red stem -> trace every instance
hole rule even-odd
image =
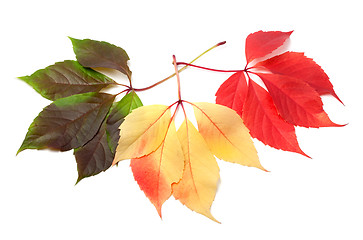
[[[138,91],[136,92],[148,90],[164,82],[169,79],[169,78],[170,77],[166,78],[156,83],[144,88],[133,88],[133,89],[135,92]]]
[[[177,79],[178,89],[178,98],[181,103],[181,95],[180,84],[180,80],[178,68],[175,55],[173,55],[173,62],[174,66]]]
[[[246,69],[240,70],[222,70],[209,68],[196,65],[184,62],[178,62],[175,64],[180,65],[185,65],[198,68],[211,71],[220,72],[241,72],[246,71]]]
[[[127,95],[132,89],[128,88],[129,89],[126,89],[114,95],[117,96],[125,92],[126,92]]]

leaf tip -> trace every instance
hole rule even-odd
[[[262,167],[257,167],[260,169],[264,171],[265,172],[270,172],[270,171],[261,166]]]
[[[345,123],[347,124],[335,124],[334,127],[343,127],[348,125],[350,123]]]
[[[81,180],[85,177],[83,177],[80,175],[79,175],[75,184],[75,187]]]
[[[73,42],[77,40],[79,40],[74,38],[73,38],[69,36],[67,37]]]
[[[303,156],[307,157],[307,158],[311,159],[313,158],[308,155],[301,149],[299,145],[297,145],[296,148],[288,150],[284,150],[284,151],[288,151],[297,153],[302,155]]]
[[[204,215],[215,222],[219,224],[221,224],[221,222],[217,220],[217,219],[213,217],[211,213],[210,212],[207,214],[202,214]]]
[[[349,123],[342,124],[338,124],[330,120],[330,124],[329,122],[326,126],[325,125],[321,127],[323,127],[343,127],[349,124]]]
[[[259,160],[257,158],[257,162],[256,162],[252,165],[247,165],[250,167],[255,167],[261,170],[267,172],[271,172],[269,171],[263,167]]]
[[[210,210],[211,209],[207,209],[200,211],[196,211],[197,212],[208,218],[213,221],[219,224],[221,224],[221,222],[216,219],[212,214]],[[194,211],[196,210],[192,210]]]
[[[162,221],[162,214],[161,209],[161,205],[159,206],[155,206],[159,216]]]
[[[23,149],[19,148],[19,149],[16,154],[17,157],[19,153],[25,149]]]
[[[79,43],[80,39],[73,38],[69,36],[67,37],[71,40],[73,47],[77,47],[75,46],[77,43],[78,41]]]
[[[25,146],[24,147],[24,143],[23,143],[18,150],[16,154],[16,156],[21,152],[26,149],[28,148]]]
[[[18,77],[16,78],[25,82],[29,82],[28,81],[29,76],[20,76],[22,77]]]
[[[338,100],[344,107],[345,105],[342,100],[338,97],[336,93],[333,91],[331,94],[334,98]]]
[[[305,153],[301,150],[301,152],[297,152],[300,154],[310,159],[312,159],[312,157],[311,157]]]

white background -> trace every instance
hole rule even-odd
[[[0,16],[1,32],[0,44],[1,78],[1,96],[0,221],[0,239],[157,239],[363,239],[362,225],[363,221],[362,192],[363,175],[362,138],[363,131],[362,104],[362,17],[360,1],[220,1],[22,1],[14,0],[2,3]],[[208,53],[196,64],[222,69],[242,69],[245,65],[244,42],[247,35],[258,30],[295,30],[291,37],[290,50],[304,52],[324,68],[345,106],[330,97],[323,97],[324,107],[333,121],[348,125],[342,128],[307,129],[296,128],[300,146],[312,159],[295,154],[276,150],[255,141],[262,164],[270,173],[219,161],[221,181],[211,212],[223,224],[218,224],[188,209],[172,198],[164,204],[162,221],[153,206],[135,183],[127,161],[97,176],[83,180],[75,186],[77,176],[76,165],[72,152],[58,153],[47,151],[27,150],[14,157],[31,122],[49,102],[16,77],[30,74],[37,70],[66,59],[75,59],[70,41],[67,36],[107,41],[123,48],[128,52],[135,87],[145,87],[173,73],[172,58],[174,53],[179,61],[189,61],[214,44],[224,40],[228,43]],[[230,75],[191,68],[181,74],[182,96],[185,100],[214,102],[214,95],[219,85]],[[174,77],[166,83],[139,95],[145,104],[170,104],[177,99],[176,81]],[[117,76],[117,82],[126,83],[125,77]]]

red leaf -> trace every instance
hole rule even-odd
[[[292,32],[283,32],[279,31],[271,32],[258,31],[249,35],[246,40],[245,52],[247,61],[245,69],[234,74],[221,85],[216,94],[216,103],[232,108],[241,116],[251,135],[266,144],[275,148],[299,153],[308,157],[300,148],[296,139],[295,126],[312,127],[345,126],[336,124],[330,120],[323,108],[323,104],[320,95],[330,94],[341,102],[334,90],[329,78],[320,66],[302,53],[292,52],[287,52],[263,61],[260,58],[265,57],[283,45]],[[257,84],[250,78],[249,74],[255,74],[260,77],[266,86],[267,90]],[[253,61],[261,61],[251,67],[246,67]],[[248,75],[248,83],[245,75]]]
[[[323,109],[323,104],[319,95],[313,88],[306,83],[295,78],[277,74],[268,74],[258,73],[259,76],[265,84],[270,94],[279,113],[288,123],[299,126],[308,127],[312,127],[319,128],[317,127],[340,126],[331,121],[326,113]]]
[[[257,58],[263,57],[270,53],[276,49],[283,45],[284,42],[288,39],[292,32],[269,31],[269,32],[258,31],[249,35],[246,39],[246,44],[245,49],[247,64]]]
[[[243,105],[245,101],[247,94],[247,90],[248,90],[245,76],[243,72],[237,72],[228,78],[220,87],[216,93],[216,103],[219,104],[226,106],[234,110],[241,116],[242,114]]]
[[[255,66],[257,67],[262,66],[268,69],[273,73],[284,75],[298,79],[306,82],[312,87],[321,95],[326,94],[330,94],[338,100],[342,102],[333,90],[333,86],[329,80],[329,78],[322,68],[311,59],[304,56],[304,53],[292,52],[287,52],[258,63]]]
[[[250,80],[247,97],[243,110],[242,118],[246,126],[250,131],[251,136],[256,138],[265,144],[278,149],[299,153],[308,157],[300,148],[297,141],[294,126],[286,122],[278,113],[271,97],[267,91],[254,82]]]

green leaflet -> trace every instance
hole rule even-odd
[[[21,146],[18,151],[18,153],[26,149],[41,149],[48,148],[62,151],[66,151],[75,148],[81,147],[94,137],[98,131],[108,112],[116,96],[104,93],[90,92],[92,93],[86,93],[74,95],[56,100],[52,103],[43,109],[30,126],[25,138]]]
[[[142,106],[142,102],[134,91],[126,95],[118,102],[114,103],[102,125],[95,137],[82,147],[75,149],[74,154],[77,162],[78,176],[77,183],[84,178],[95,175],[103,171],[106,171],[111,165],[113,161],[117,144],[119,139],[119,128],[125,117],[127,115],[135,108]]]
[[[129,57],[125,50],[112,44],[102,41],[97,41],[89,39],[79,40],[80,39],[69,38],[72,42],[74,51],[76,55],[78,62],[85,67],[89,67],[96,68],[94,67],[108,68],[115,69],[127,75],[128,78],[131,79],[131,72],[127,64]]]
[[[143,106],[142,102],[141,101],[137,94],[133,91],[132,91],[126,95],[117,103],[115,103],[114,107],[113,107],[107,120],[107,129],[108,143],[112,152],[115,153],[116,148],[119,140],[119,127],[123,121],[124,119],[132,110],[137,108]]]
[[[97,92],[111,84],[115,84],[115,82],[110,78],[89,68],[84,67],[76,61],[67,60],[63,62],[59,62],[38,71],[29,76],[20,77],[19,79],[23,80],[31,86],[44,97],[50,100],[54,100],[76,94],[88,92]]]

